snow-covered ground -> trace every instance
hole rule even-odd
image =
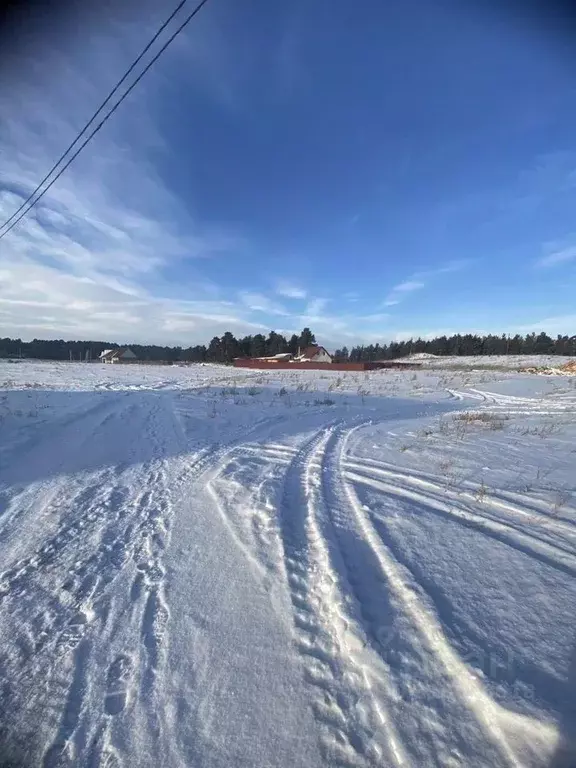
[[[409,360],[413,360],[427,367],[438,368],[490,368],[515,370],[532,367],[558,367],[570,361],[574,361],[574,357],[550,355],[518,355],[500,356],[496,355],[468,356],[434,356],[422,358],[414,354]]]
[[[576,765],[568,743],[576,731],[576,379],[481,370],[444,370],[353,372],[235,370],[218,366],[168,367],[0,362],[0,762],[24,766],[263,768],[354,766],[563,768]]]

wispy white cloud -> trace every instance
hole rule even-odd
[[[136,296],[112,286],[103,286],[99,279],[66,274],[62,270],[25,260],[20,263],[0,266],[0,313],[3,327],[9,335],[27,337],[48,335],[61,338],[85,338],[122,341],[135,341],[164,344],[169,343],[191,344],[204,341],[231,329],[239,335],[267,329],[265,324],[254,322],[245,310],[231,302],[206,298],[193,301],[182,301],[151,294],[142,288]]]
[[[460,259],[454,259],[426,270],[422,270],[414,273],[410,279],[410,281],[421,282],[425,282],[438,276],[439,275],[459,272],[469,267],[475,263],[475,259],[467,258]]]
[[[202,260],[240,254],[246,246],[242,236],[226,227],[205,226],[193,218],[166,184],[149,158],[165,151],[164,142],[149,107],[149,89],[154,92],[154,77],[151,73],[32,211],[0,243],[0,317],[5,334],[24,337],[47,336],[169,343],[196,343],[229,329],[241,334],[265,329],[242,302],[221,301],[216,289],[201,275]],[[86,45],[85,58],[49,52],[43,65],[21,70],[11,86],[5,79],[0,87],[0,111],[8,117],[0,125],[0,149],[3,159],[0,180],[0,222],[15,211],[61,152],[125,66],[122,53],[130,29],[115,39],[113,25],[106,39],[105,57],[97,39]],[[183,301],[187,286],[174,278],[185,264],[195,301]]]
[[[383,303],[384,306],[393,306],[398,304],[410,293],[420,290],[425,287],[425,283],[419,280],[407,280],[393,287]]]
[[[569,246],[557,250],[553,250],[537,260],[536,265],[540,267],[552,267],[572,262],[576,260],[576,246]]]
[[[391,315],[387,313],[374,313],[366,315],[355,316],[355,320],[361,323],[365,322],[370,323],[382,323],[388,321]]]
[[[269,330],[272,316],[292,332],[310,324],[321,341],[349,342],[384,340],[390,318],[387,313],[363,309],[364,315],[342,311],[342,300],[357,302],[361,296],[355,291],[330,299],[312,296],[307,288],[287,277],[273,284],[272,298],[258,289],[227,293],[207,281],[202,270],[207,259],[223,259],[247,250],[242,235],[226,226],[206,226],[195,218],[169,186],[154,159],[169,151],[154,116],[153,97],[167,70],[149,75],[35,209],[0,244],[0,319],[4,333],[15,336],[47,336],[186,344],[202,342],[229,329],[238,335]],[[0,180],[0,219],[8,218],[67,144],[131,58],[124,47],[127,29],[120,36],[106,35],[105,57],[97,41],[87,43],[86,58],[98,66],[87,67],[82,57],[56,54],[24,74],[11,90],[0,87],[0,113],[6,117],[0,125],[0,151],[3,157]],[[223,106],[237,108],[237,96],[247,72],[236,80],[221,33],[209,24],[204,26],[207,42],[182,38],[176,56],[182,72]],[[462,268],[462,262],[451,262],[431,271],[414,274],[393,288],[386,304],[391,307],[423,287],[433,275]],[[281,52],[289,77],[299,49],[289,47]],[[189,275],[187,286],[181,279],[183,265]],[[277,297],[295,300],[284,305]]]
[[[308,317],[317,317],[321,315],[326,307],[328,303],[328,299],[324,298],[315,298],[310,300],[305,309],[303,314]]]
[[[436,267],[427,270],[415,272],[405,281],[393,287],[384,301],[382,306],[389,307],[398,305],[408,296],[412,293],[423,289],[439,275],[458,272],[473,264],[475,260],[469,259],[459,259],[449,261]]]
[[[543,331],[551,335],[564,334],[572,335],[576,334],[576,314],[565,314],[567,315],[551,316],[542,318],[532,323],[520,325],[514,328],[511,332],[525,333],[538,332]]]
[[[254,292],[247,292],[240,292],[239,297],[244,306],[253,311],[276,315],[283,315],[285,316],[289,314],[283,306],[269,299],[269,298],[262,294]]]
[[[421,289],[425,287],[424,282],[411,280],[399,284],[394,287],[393,291],[397,293],[406,293]]]
[[[414,276],[422,278],[429,278],[438,275],[459,272],[469,267],[475,263],[475,259],[467,258],[463,258],[461,259],[454,259],[429,270],[419,272]]]
[[[287,298],[296,299],[305,299],[307,296],[307,291],[299,285],[290,281],[285,280],[281,280],[276,283],[275,292],[279,295]]]

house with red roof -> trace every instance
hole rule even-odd
[[[332,355],[321,345],[311,345],[303,349],[299,350],[299,354],[294,358],[295,362],[307,362],[328,363],[332,363],[333,361]]]

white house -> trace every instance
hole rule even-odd
[[[299,355],[295,358],[295,362],[309,362],[330,363],[334,362],[332,357],[323,346],[317,345],[311,345],[300,351]]]
[[[100,354],[99,358],[101,362],[111,364],[116,363],[133,362],[137,360],[137,357],[130,348],[118,348],[111,350],[105,350]]]

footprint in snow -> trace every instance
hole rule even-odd
[[[106,713],[110,715],[118,715],[125,707],[127,702],[128,692],[128,686],[132,672],[132,661],[128,656],[121,654],[113,661],[108,670],[107,683],[107,690],[104,704]]]

